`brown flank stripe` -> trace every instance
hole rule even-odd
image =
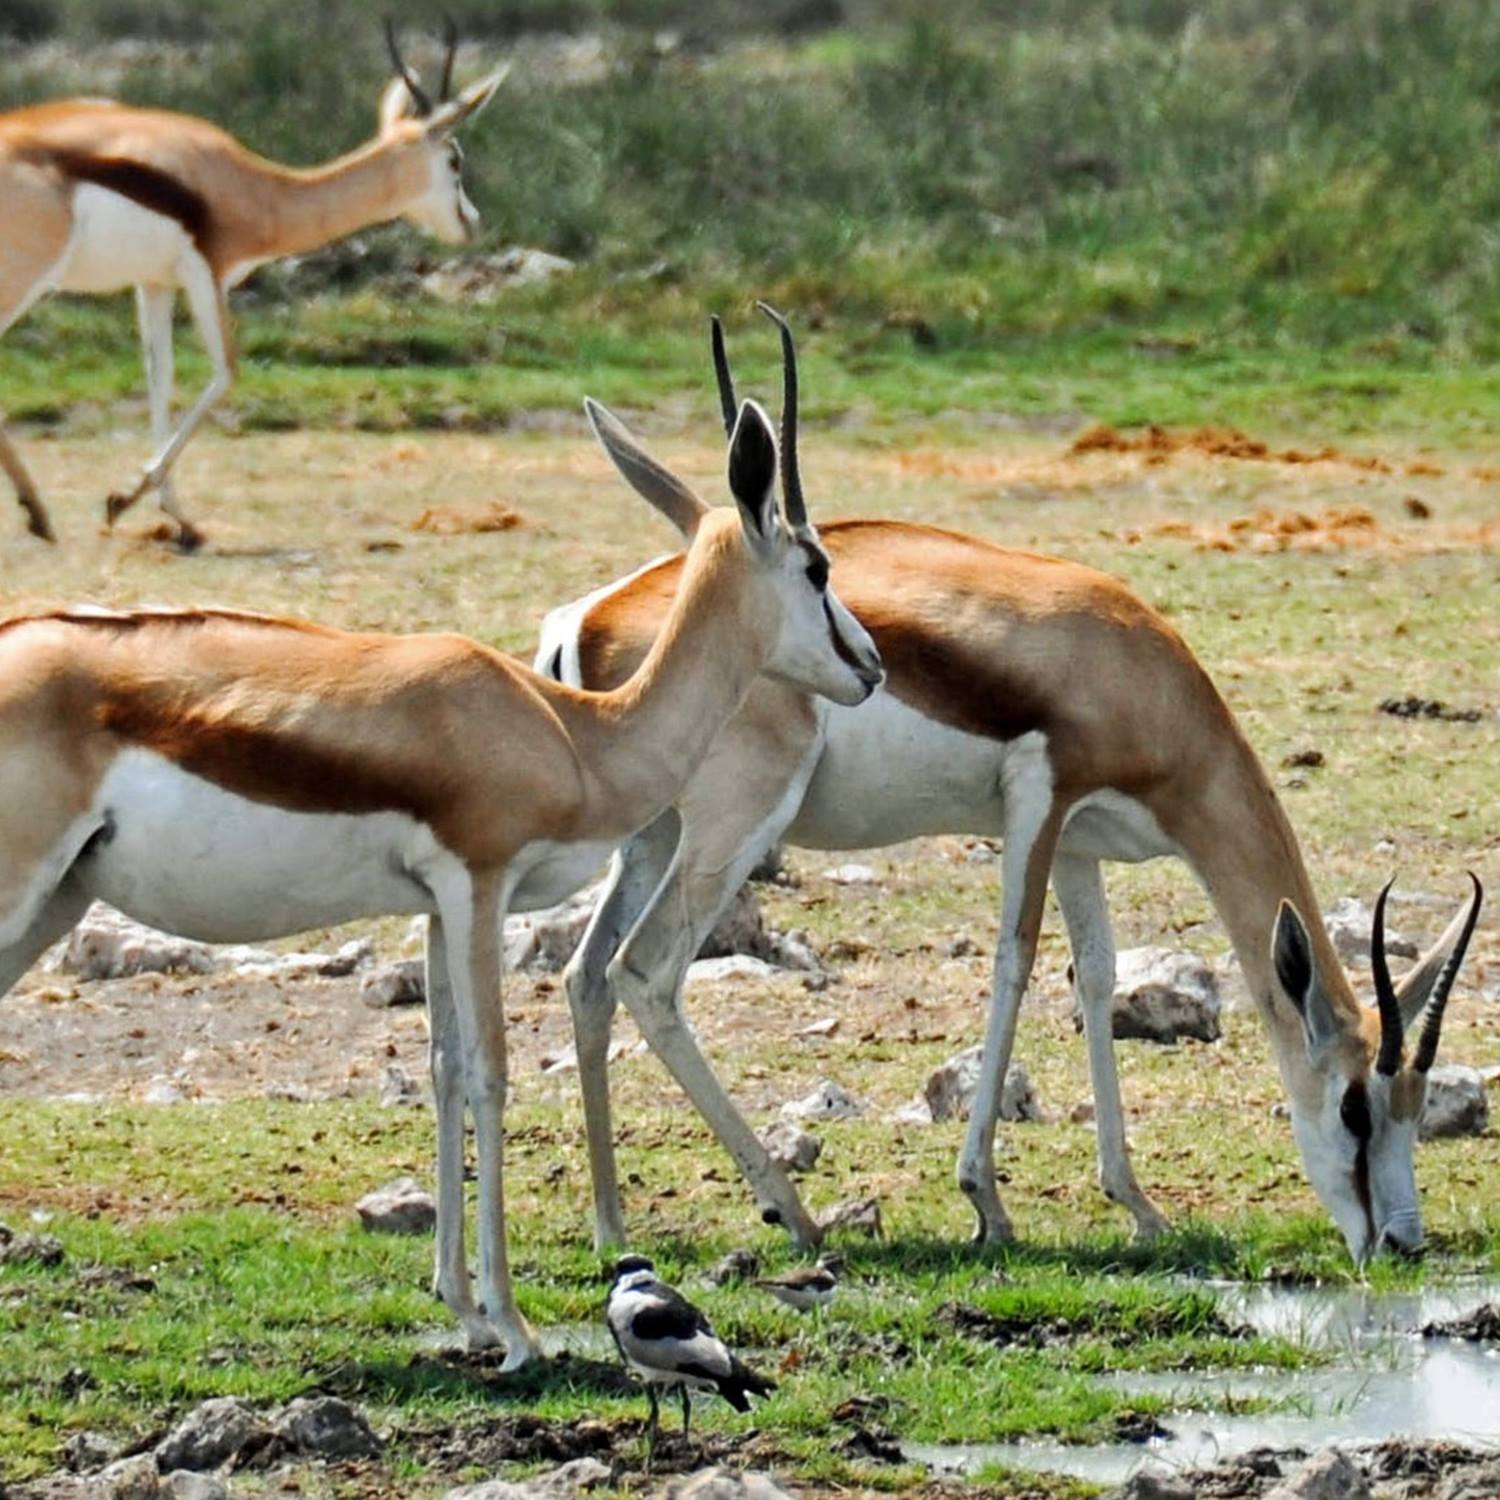
[[[207,258],[213,222],[207,202],[197,191],[157,168],[127,158],[102,156],[63,147],[49,147],[23,153],[39,164],[54,166],[70,178],[91,183],[125,197],[150,211],[176,221],[191,238],[196,248]]]

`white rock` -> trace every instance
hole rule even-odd
[[[275,1430],[278,1436],[299,1452],[331,1458],[369,1457],[380,1453],[381,1444],[363,1414],[341,1398],[329,1396],[295,1398],[278,1417]]]
[[[1419,1138],[1423,1140],[1484,1134],[1488,1126],[1489,1115],[1484,1076],[1477,1069],[1459,1064],[1434,1066],[1428,1074],[1426,1103],[1419,1126]]]
[[[436,1201],[414,1178],[407,1176],[395,1180],[361,1198],[355,1206],[364,1228],[373,1232],[408,1234],[424,1234],[432,1231],[436,1221]]]
[[[715,958],[694,960],[687,969],[684,985],[691,986],[700,984],[750,980],[763,981],[776,978],[781,971],[764,960],[750,955],[737,953]]]
[[[419,1104],[421,1100],[421,1086],[400,1064],[392,1063],[385,1067],[378,1101],[382,1107],[395,1107]]]
[[[1308,1459],[1297,1472],[1264,1494],[1263,1500],[1370,1500],[1371,1491],[1362,1471],[1348,1456],[1334,1448],[1324,1448]]]
[[[139,1454],[115,1461],[88,1479],[77,1482],[86,1487],[83,1492],[97,1500],[160,1500],[171,1492],[164,1489],[155,1458],[149,1454]]]
[[[268,1442],[272,1435],[269,1424],[242,1399],[221,1396],[204,1401],[177,1424],[154,1449],[156,1465],[163,1471],[182,1469],[197,1471],[214,1469],[233,1458],[256,1451]]]
[[[451,1489],[444,1495],[444,1500],[570,1500],[579,1495],[609,1482],[611,1475],[610,1467],[591,1456],[570,1461],[557,1468],[520,1481],[492,1480]]]
[[[821,1154],[823,1143],[819,1138],[789,1121],[785,1120],[767,1127],[760,1132],[758,1137],[773,1161],[788,1171],[805,1172],[813,1167]]]
[[[193,1472],[188,1470],[175,1470],[166,1476],[164,1482],[167,1493],[175,1500],[229,1500],[231,1492],[225,1480],[214,1474]]]
[[[855,1118],[864,1113],[864,1106],[837,1083],[826,1078],[819,1081],[812,1091],[801,1099],[788,1102],[782,1106],[780,1113],[784,1120],[805,1120],[834,1121]]]
[[[1116,1039],[1133,1038],[1165,1043],[1186,1037],[1204,1041],[1215,1041],[1221,1034],[1219,1022],[1221,1003],[1217,979],[1212,968],[1195,954],[1150,946],[1122,951],[1117,957],[1115,987],[1112,999],[1112,1034]]]
[[[839,1029],[840,1023],[839,1018],[830,1016],[815,1021],[794,1031],[793,1036],[800,1038],[826,1038],[834,1036]]]
[[[423,960],[407,958],[379,966],[365,975],[360,983],[360,999],[363,1004],[372,1008],[383,1008],[408,1004],[420,1005],[425,1003],[425,968]]]
[[[833,883],[849,886],[874,885],[878,880],[877,872],[870,866],[857,863],[847,863],[822,872],[824,877]]]
[[[574,261],[536,248],[511,246],[495,254],[450,260],[422,278],[421,284],[424,291],[440,300],[475,305],[487,305],[510,288],[541,283],[573,270]]]
[[[1336,900],[1324,914],[1324,925],[1340,958],[1346,963],[1370,961],[1373,920],[1373,909],[1357,897],[1346,896]],[[1385,945],[1388,956],[1412,958],[1418,956],[1418,947],[1414,942],[1392,929],[1388,922],[1385,934]]]
[[[525,971],[535,973],[557,972],[566,966],[590,921],[602,889],[602,882],[585,887],[555,906],[506,918],[504,933],[506,971]]]
[[[883,1220],[879,1202],[875,1197],[845,1201],[835,1205],[818,1217],[818,1225],[825,1233],[838,1229],[857,1229],[874,1239],[883,1239]]]
[[[668,1484],[665,1500],[794,1500],[790,1495],[767,1476],[752,1472],[742,1472],[719,1466],[675,1479]]]
[[[924,1086],[923,1098],[907,1108],[912,1113],[903,1113],[902,1119],[920,1120],[923,1107],[928,1123],[968,1118],[979,1079],[983,1046],[974,1046],[950,1058],[932,1073]],[[1012,1063],[1002,1086],[999,1118],[1008,1121],[1042,1120],[1043,1114],[1026,1071],[1020,1063]]]
[[[158,1076],[151,1080],[143,1097],[146,1103],[156,1105],[169,1105],[181,1103],[185,1097],[178,1084],[167,1078]]]

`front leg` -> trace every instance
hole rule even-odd
[[[1113,1044],[1112,1001],[1115,976],[1115,949],[1098,860],[1060,854],[1053,867],[1053,886],[1066,922],[1073,956],[1076,992],[1082,1013],[1094,1094],[1099,1182],[1107,1197],[1126,1208],[1135,1219],[1138,1238],[1148,1241],[1169,1230],[1170,1224],[1139,1187],[1131,1165]]]
[[[608,1070],[608,1054],[616,1000],[607,979],[607,969],[623,937],[635,924],[669,866],[678,841],[681,820],[671,810],[623,846],[614,856],[605,888],[584,935],[565,971],[564,983],[573,1021],[594,1199],[594,1243],[597,1250],[627,1242],[614,1150]]]
[[[785,1227],[797,1248],[810,1249],[820,1244],[823,1232],[806,1210],[787,1173],[773,1161],[711,1069],[681,1013],[680,996],[686,970],[718,916],[759,854],[761,845],[749,846],[742,862],[693,883],[691,898],[679,858],[609,969],[610,986],[635,1019],[649,1045],[682,1087],[751,1186],[764,1222]]]
[[[433,1090],[437,1132],[437,1214],[434,1262],[434,1291],[460,1322],[470,1351],[501,1344],[501,1333],[475,1307],[465,1253],[464,1147],[466,1103],[462,1044],[450,977],[446,934],[440,916],[429,916],[426,944],[426,988],[430,1037],[429,1062]]]
[[[467,902],[440,900],[451,984],[463,1055],[465,1088],[474,1123],[477,1158],[480,1309],[498,1330],[507,1350],[501,1370],[513,1372],[541,1353],[537,1337],[516,1305],[508,1265],[503,1185],[504,1115],[508,1086],[505,1023],[501,992],[500,932],[503,915],[500,874],[478,871],[465,880]]]

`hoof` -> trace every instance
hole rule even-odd
[[[112,529],[119,516],[129,509],[134,502],[134,498],[119,492],[111,492],[107,497],[105,503],[105,512],[106,528]]]
[[[174,541],[175,548],[184,555],[190,555],[198,551],[203,545],[206,539],[205,534],[189,523],[183,522]]]
[[[27,530],[29,534],[46,542],[55,544],[56,538],[46,511],[38,499],[21,499],[21,504],[27,518]]]

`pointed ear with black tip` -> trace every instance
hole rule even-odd
[[[584,407],[594,435],[623,478],[638,494],[662,513],[686,539],[691,540],[708,506],[691,488],[656,461],[613,413],[592,398],[585,398]]]
[[[775,490],[777,467],[777,449],[773,428],[764,410],[754,400],[746,400],[740,408],[730,443],[728,466],[729,486],[738,506],[747,539],[762,552],[767,551],[778,533],[779,519]]]
[[[1289,901],[1283,900],[1278,911],[1273,936],[1273,962],[1278,981],[1302,1020],[1310,1051],[1320,1050],[1335,1037],[1338,1028],[1334,1012],[1317,974],[1311,940],[1301,915]]]

